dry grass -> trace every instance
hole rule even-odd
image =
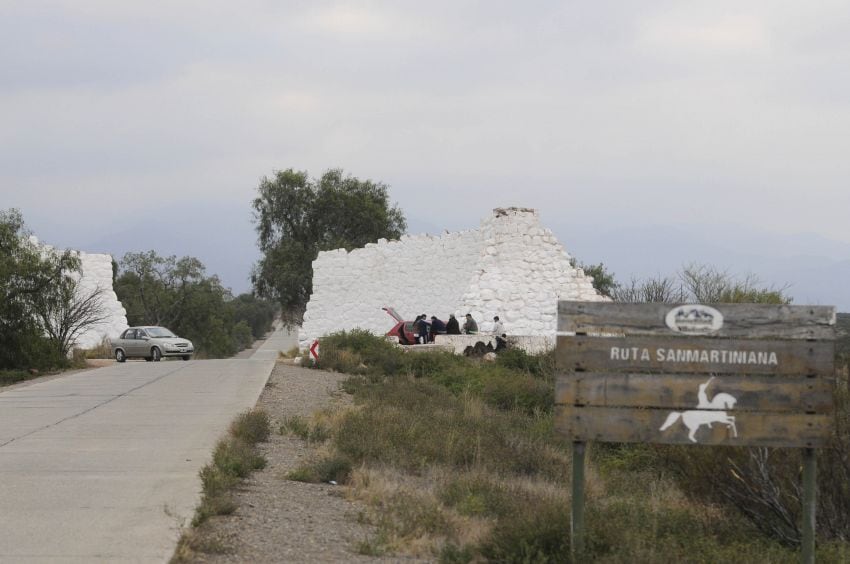
[[[191,527],[198,528],[212,516],[231,514],[238,508],[230,492],[246,477],[253,471],[263,468],[266,463],[265,458],[260,455],[255,445],[268,439],[270,431],[270,419],[264,411],[255,409],[242,413],[232,422],[227,436],[218,442],[214,451],[212,462],[201,469],[200,474],[202,485],[202,498],[193,518]],[[185,529],[182,534],[170,563],[175,564],[192,561],[196,552],[225,552],[227,548],[217,541],[209,539],[203,535],[196,535],[192,529]]]
[[[347,482],[349,495],[368,504],[361,518],[376,527],[377,533],[357,547],[365,555],[405,554],[438,558],[441,562],[570,562],[570,446],[553,431],[551,359],[517,354],[507,356],[494,367],[442,354],[403,355],[379,340],[354,332],[323,340],[323,366],[355,374],[342,387],[354,397],[354,407],[301,422],[306,440],[319,427],[325,440],[316,458],[289,475],[296,480]],[[586,470],[587,551],[580,560],[599,562],[797,562],[797,553],[762,533],[735,508],[686,495],[680,480],[652,446],[593,444]],[[840,542],[818,546],[818,559],[825,562],[847,561],[848,544]]]

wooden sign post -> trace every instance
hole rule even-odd
[[[833,307],[750,304],[633,304],[560,301],[558,321],[556,399],[556,429],[573,440],[572,546],[575,556],[583,552],[584,455],[586,441],[777,447],[800,447],[804,449],[803,562],[814,562],[816,448],[822,446],[830,435],[833,401],[835,311]]]

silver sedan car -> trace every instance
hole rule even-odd
[[[130,358],[143,358],[147,361],[159,361],[164,357],[178,357],[188,361],[194,352],[193,343],[187,339],[178,337],[169,330],[163,327],[151,326],[142,326],[140,327],[131,327],[124,331],[120,337],[112,341],[112,353],[117,362],[123,362]]]

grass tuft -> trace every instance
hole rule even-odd
[[[201,469],[199,473],[202,485],[202,498],[192,520],[192,527],[198,528],[212,516],[232,514],[238,507],[232,495],[233,489],[253,471],[264,468],[267,460],[258,452],[257,444],[266,440],[270,433],[270,420],[267,414],[261,410],[251,410],[238,415],[230,426],[228,435],[217,443],[210,463]],[[193,560],[193,551],[202,552],[218,552],[218,550],[206,550],[198,544],[201,537],[191,531],[184,531],[171,562],[187,562]]]
[[[242,440],[251,445],[267,441],[269,436],[271,425],[269,415],[262,410],[255,409],[240,414],[231,424],[229,431],[231,436]]]
[[[321,457],[292,471],[287,474],[287,478],[294,481],[313,483],[327,483],[333,481],[339,484],[344,484],[349,482],[352,472],[352,464],[350,460],[344,456],[334,455]]]

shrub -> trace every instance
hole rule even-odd
[[[229,432],[234,437],[242,440],[250,445],[254,445],[260,442],[264,442],[269,438],[271,427],[269,415],[264,411],[259,409],[255,409],[241,413],[237,417],[231,424]]]
[[[297,436],[304,440],[308,440],[310,433],[310,427],[308,422],[301,416],[295,415],[285,419],[281,425],[280,430],[281,434],[284,434],[288,432]]]
[[[554,479],[563,480],[566,472],[566,462],[563,455],[548,445],[541,433],[541,418],[528,417],[518,412],[502,412],[488,407],[472,395],[455,396],[439,385],[427,381],[398,378],[381,384],[361,383],[355,394],[355,401],[363,407],[346,413],[334,433],[334,446],[356,464],[372,462],[386,463],[415,472],[420,472],[430,464],[441,464],[460,469],[483,467],[515,474],[541,473]]]
[[[511,348],[501,351],[497,356],[497,364],[508,369],[527,373],[539,378],[551,379],[554,377],[555,365],[554,351],[540,355],[530,355],[521,349],[515,348]]]
[[[481,553],[488,561],[535,563],[570,562],[570,541],[569,537],[570,517],[570,510],[567,504],[553,500],[536,499],[532,504],[527,500],[514,500],[512,518],[497,520],[489,536],[479,549]]]
[[[9,385],[28,380],[38,376],[38,373],[32,374],[26,371],[20,370],[0,370],[0,387]]]
[[[307,464],[303,465],[287,474],[287,478],[291,480],[312,483],[325,483],[333,481],[339,484],[347,483],[351,477],[352,469],[352,465],[350,460],[344,456],[336,455],[329,455],[318,458]]]
[[[349,331],[343,331],[326,336],[321,339],[319,360],[316,364],[317,367],[352,374],[393,375],[401,372],[405,365],[403,352],[392,343],[365,330],[356,329]]]
[[[289,432],[310,443],[321,443],[327,440],[330,435],[330,431],[324,424],[316,423],[312,425],[302,417],[297,415],[285,419],[280,428],[281,435]]]
[[[508,487],[505,481],[486,473],[470,473],[457,475],[446,482],[440,489],[439,496],[442,502],[458,511],[461,515],[474,516],[501,517],[510,515],[515,509],[517,492]]]
[[[240,351],[251,347],[253,343],[254,339],[251,328],[246,321],[242,320],[232,326],[231,333],[231,338],[233,342],[233,348],[238,351]]]
[[[213,460],[215,465],[224,471],[235,475],[241,478],[247,477],[251,471],[264,468],[267,460],[261,455],[257,454],[253,446],[249,443],[241,439],[235,438],[235,439],[220,442],[213,454]]]
[[[214,464],[205,466],[200,472],[203,492],[210,497],[217,497],[226,493],[238,483],[238,476],[227,469]]]

